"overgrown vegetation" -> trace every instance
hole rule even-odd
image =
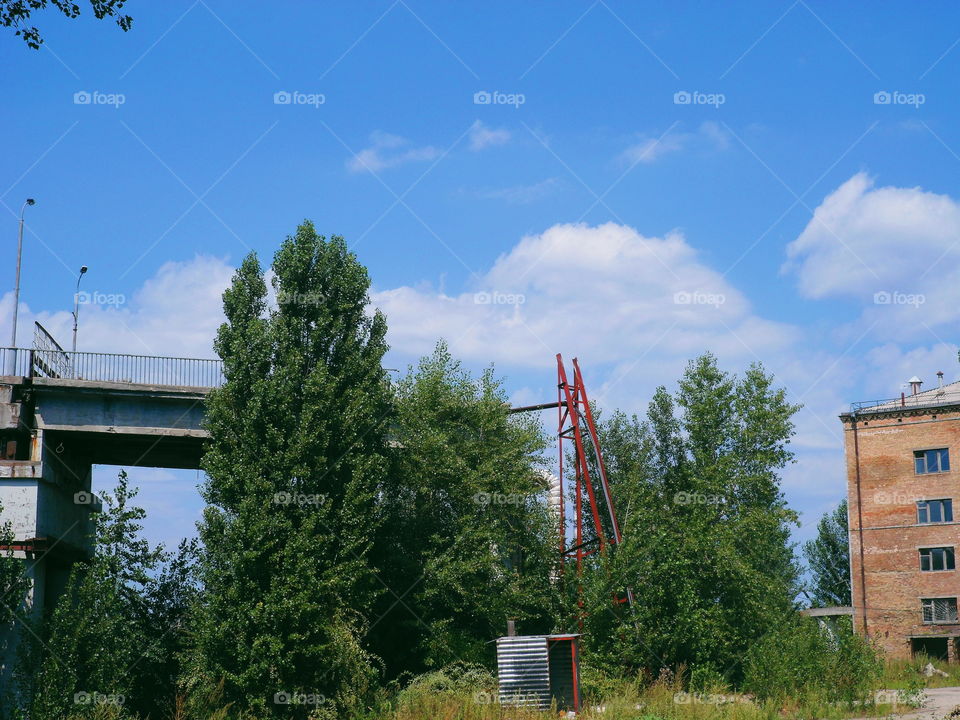
[[[228,382],[209,396],[206,503],[198,545],[185,544],[173,555],[141,538],[142,510],[131,503],[135,495],[123,473],[97,518],[94,558],[76,565],[53,613],[31,622],[22,644],[20,700],[4,704],[8,717],[50,720],[65,718],[237,719],[310,718],[419,720],[556,717],[531,710],[506,709],[497,704],[491,641],[513,617],[524,634],[576,629],[583,621],[585,717],[742,720],[868,714],[886,711],[874,694],[884,681],[882,657],[846,626],[829,630],[796,614],[800,571],[788,531],[796,521],[780,490],[780,472],[793,458],[789,445],[796,409],[760,365],[737,377],[723,371],[710,353],[691,361],[673,394],[658,388],[644,419],[614,412],[601,425],[601,437],[625,541],[615,552],[589,556],[581,582],[561,582],[557,569],[557,524],[545,504],[547,438],[535,420],[508,413],[507,396],[491,368],[475,378],[441,345],[393,383],[383,368],[387,320],[369,309],[369,277],[341,238],[325,239],[306,222],[278,250],[271,265],[273,302],[257,257],[247,256],[224,295],[225,320],[215,340]],[[1,556],[0,577],[8,614],[22,612],[27,586],[21,561]],[[904,667],[895,679],[908,689],[916,684],[914,667]],[[611,602],[631,589],[633,606]],[[0,528],[0,545],[10,545],[9,529]]]
[[[819,607],[834,606],[849,606],[851,602],[851,589],[848,526],[848,507],[845,498],[833,512],[825,514],[818,523],[818,537],[804,544],[804,554],[808,564],[812,578],[812,604]]]

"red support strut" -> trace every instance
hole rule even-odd
[[[584,558],[598,551],[602,553],[621,542],[622,537],[607,479],[606,470],[601,451],[599,438],[577,360],[573,359],[573,383],[569,382],[561,355],[557,353],[558,381],[558,425],[559,481],[561,496],[560,521],[561,574],[569,555],[575,556],[577,576],[581,576]],[[566,519],[563,507],[564,454],[567,449],[573,449],[575,480],[574,505],[574,545],[567,547]],[[596,473],[591,473],[585,442],[592,447]],[[586,518],[592,527],[585,527],[584,500],[589,504],[590,514]],[[632,593],[628,588],[625,598],[617,601],[632,603]],[[583,597],[578,597],[578,605],[581,609],[580,620],[582,626]]]

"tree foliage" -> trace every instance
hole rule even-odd
[[[32,583],[27,574],[24,560],[16,557],[11,549],[0,550],[0,707],[12,705],[13,689],[8,686],[18,641],[22,633],[23,624],[28,621],[28,596]],[[0,522],[0,547],[9,548],[16,540],[10,521]],[[0,503],[0,518],[4,508]],[[0,717],[4,717],[4,713],[0,711]]]
[[[309,696],[332,712],[358,702],[374,675],[374,663],[362,644],[370,609],[382,586],[368,566],[369,547],[377,527],[376,499],[384,490],[388,467],[387,429],[391,411],[390,392],[381,361],[386,350],[384,317],[367,313],[369,277],[340,237],[324,238],[306,221],[276,252],[272,266],[277,308],[268,310],[262,267],[252,254],[245,259],[224,296],[225,323],[220,327],[214,347],[224,362],[226,384],[208,397],[208,423],[212,441],[202,464],[209,477],[202,491],[208,505],[199,531],[205,549],[200,569],[205,596],[194,627],[196,640],[186,686],[205,695],[223,684],[222,698],[265,715],[303,716],[318,708],[281,703],[285,692]]]
[[[812,578],[812,601],[815,606],[849,606],[851,602],[851,590],[847,499],[843,499],[834,511],[825,513],[818,523],[818,533],[816,538],[805,543],[803,549]]]
[[[104,511],[95,516],[95,551],[92,560],[75,563],[65,589],[49,618],[32,625],[17,672],[21,697],[30,720],[58,720],[67,716],[87,716],[111,707],[147,713],[156,708],[155,697],[149,697],[146,689],[152,683],[150,670],[158,655],[158,633],[168,631],[149,621],[156,612],[151,603],[155,575],[165,557],[161,547],[152,548],[141,535],[144,510],[131,503],[137,492],[129,487],[125,471],[120,473],[114,492],[104,494]]]
[[[706,354],[689,363],[675,396],[659,387],[650,404],[645,421],[618,413],[602,424],[601,441],[623,530],[624,544],[590,568],[585,586],[589,646],[597,663],[651,669],[681,665],[706,667],[733,680],[743,675],[740,660],[750,644],[781,622],[793,608],[798,573],[788,531],[797,516],[787,508],[780,486],[779,472],[793,459],[787,443],[794,431],[791,417],[797,410],[759,365],[750,367],[741,379],[720,370],[713,355]],[[636,598],[632,608],[612,609],[610,597],[630,586]]]
[[[50,4],[68,18],[77,18],[81,13],[80,6],[72,0],[0,0],[0,25],[14,28],[16,35],[21,37],[30,48],[38,49],[44,41],[37,27],[27,25],[35,11],[46,9]],[[101,20],[107,17],[115,18],[116,24],[124,31],[130,30],[133,21],[131,17],[122,13],[123,7],[127,0],[88,0],[95,17]]]
[[[493,655],[488,641],[504,632],[506,618],[515,618],[523,633],[550,632],[555,608],[549,575],[556,561],[557,521],[546,511],[543,451],[547,442],[534,418],[508,414],[507,396],[490,368],[474,379],[441,344],[398,384],[396,396],[397,413],[393,430],[397,448],[392,480],[382,497],[383,522],[377,543],[376,570],[390,591],[384,593],[373,615],[379,618],[370,639],[392,674],[441,667],[455,661],[489,664]]]

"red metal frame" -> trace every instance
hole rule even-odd
[[[622,538],[610,490],[598,435],[577,358],[573,359],[573,383],[569,382],[561,354],[556,355],[558,371],[558,427],[559,483],[562,500],[564,483],[564,454],[571,442],[574,459],[574,544],[568,548],[566,537],[566,519],[563,501],[560,508],[561,575],[569,555],[575,556],[577,577],[582,574],[583,559],[596,552],[605,552],[608,547],[618,545]],[[595,548],[586,549],[584,537],[584,494],[590,507],[590,515],[597,544]],[[585,440],[593,446],[598,477],[592,476],[587,460]],[[604,528],[597,496],[601,493],[609,516],[609,528]],[[580,621],[582,625],[582,592],[578,587],[578,605],[581,610]],[[628,588],[627,596],[618,602],[632,602],[632,593]]]

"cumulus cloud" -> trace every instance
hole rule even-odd
[[[469,137],[470,149],[476,152],[491,146],[502,145],[508,142],[511,137],[511,133],[507,130],[502,128],[496,129],[487,127],[478,119],[472,125],[469,132]]]
[[[590,356],[597,363],[637,362],[690,357],[708,348],[740,357],[788,344],[794,331],[787,326],[765,320],[752,312],[744,296],[718,273],[702,263],[680,232],[661,237],[644,237],[631,227],[609,223],[593,227],[581,224],[558,224],[538,235],[527,236],[498,260],[467,292],[456,295],[407,286],[375,292],[373,300],[388,316],[391,344],[400,351],[416,355],[428,352],[438,337],[446,338],[456,353],[466,358],[529,367],[549,365],[558,347]]]
[[[440,155],[440,151],[432,146],[412,147],[409,139],[375,130],[370,137],[371,145],[357,153],[346,162],[346,167],[350,172],[357,173],[366,171],[375,172],[412,162],[429,161],[435,159]]]
[[[717,122],[706,121],[694,132],[676,132],[671,130],[659,137],[644,137],[624,150],[618,157],[621,162],[628,165],[641,164],[650,164],[666,156],[688,148],[697,147],[721,150],[729,147],[729,136]]]
[[[223,320],[221,297],[235,270],[223,259],[206,256],[198,256],[188,261],[166,263],[130,297],[89,274],[84,281],[79,316],[78,350],[169,356],[213,358],[212,342],[218,326]],[[71,311],[35,312],[21,302],[18,326],[18,345],[31,345],[35,321],[39,321],[64,347],[69,347],[73,321]],[[13,293],[7,293],[0,302],[0,333],[9,333]]]
[[[935,326],[956,321],[958,314],[958,284],[960,274],[960,204],[949,196],[926,191],[920,188],[876,187],[874,180],[864,173],[858,173],[825,198],[800,236],[788,245],[784,271],[795,275],[802,294],[811,298],[852,297],[866,307],[860,326],[884,328],[897,327],[900,333],[930,333]]]

